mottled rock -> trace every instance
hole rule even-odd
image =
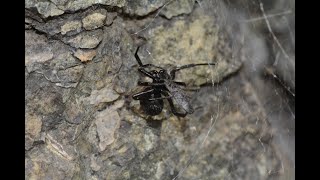
[[[116,131],[119,127],[120,123],[120,117],[118,113],[118,112],[111,108],[109,110],[109,108],[97,114],[95,122],[98,135],[99,139],[99,149],[100,151],[104,151],[108,145],[109,145],[115,140],[114,136]]]
[[[99,90],[93,90],[89,98],[90,98],[90,104],[99,105],[97,104],[111,102],[117,100],[120,95],[115,92],[111,87],[108,86],[104,88]]]
[[[208,13],[206,5],[212,2],[221,5],[220,1],[203,0],[194,6],[194,1],[156,1],[146,0],[130,1],[120,0],[84,1],[52,0],[58,9],[69,12],[58,17],[43,18],[46,12],[29,14],[26,21],[28,35],[25,76],[26,84],[26,122],[25,147],[26,151],[25,174],[27,179],[171,179],[176,178],[183,179],[278,179],[283,161],[273,143],[274,132],[268,123],[268,116],[260,97],[243,74],[221,81],[225,77],[238,71],[240,62],[237,49],[240,44],[234,44],[237,31],[231,37],[223,21],[224,14],[213,14],[220,11],[221,6],[211,6]],[[191,97],[190,102],[194,108],[194,113],[180,119],[173,115],[166,99],[162,113],[157,117],[150,117],[134,109],[139,102],[132,99],[132,95],[145,87],[136,87],[139,78],[138,65],[134,55],[137,46],[141,45],[139,55],[143,63],[151,63],[165,67],[196,63],[216,62],[216,66],[206,66],[183,70],[177,74],[177,81],[184,81],[190,84],[199,84],[207,82],[222,82],[216,86],[200,88],[197,92],[190,92]],[[147,25],[149,26],[138,34],[144,37],[139,40],[130,31]],[[26,9],[34,9],[38,1],[26,0]],[[153,21],[157,9],[169,2]],[[48,14],[54,7],[48,6]],[[84,27],[79,26],[79,21]]]
[[[96,50],[82,50],[78,49],[75,53],[74,55],[82,62],[84,62],[91,61],[96,55]]]
[[[39,116],[28,114],[28,116],[26,118],[26,133],[30,135],[30,137],[35,138],[39,137],[40,135],[42,123],[41,118]]]
[[[51,48],[48,44],[47,38],[43,35],[39,35],[31,31],[25,31],[25,62],[26,66],[28,66],[36,62],[44,62],[49,60],[53,58],[53,53]]]
[[[79,65],[72,67],[58,71],[57,74],[60,84],[61,82],[68,83],[78,83],[79,80],[83,71],[83,67],[84,68],[82,65]]]
[[[26,115],[25,124],[25,149],[30,149],[33,145],[34,141],[36,141],[40,139],[40,131],[41,133],[42,122],[41,117],[34,114],[27,113]]]
[[[45,17],[56,16],[60,15],[64,13],[64,11],[60,9],[54,4],[50,2],[37,2],[35,5],[35,6],[40,14],[41,14]]]
[[[108,13],[107,14],[107,19],[105,23],[107,26],[111,25],[112,24],[114,19],[117,17],[117,13],[115,12],[110,12]]]
[[[98,163],[97,161],[97,157],[94,155],[92,155],[91,158],[91,162],[90,167],[91,167],[93,171],[99,171],[101,167],[101,165],[98,165],[102,162]]]
[[[161,15],[164,15],[166,18],[171,19],[172,17],[184,14],[188,14],[192,12],[194,4],[195,4],[195,0],[177,0],[173,1],[164,7],[163,11],[161,11]]]
[[[225,32],[214,23],[216,23],[213,18],[200,13],[201,14],[195,14],[191,20],[186,21],[184,20],[175,20],[169,28],[164,25],[158,26],[149,32],[153,34],[148,41],[147,45],[140,50],[141,55],[140,56],[145,63],[151,63],[165,67],[180,66],[195,63],[217,63],[213,66],[200,66],[180,71],[177,74],[177,81],[183,81],[192,86],[198,86],[205,83],[219,82],[225,77],[239,70],[241,63],[240,59],[232,58],[232,52],[230,48],[230,43],[232,44],[231,40]],[[147,50],[152,54],[148,56]]]
[[[26,35],[25,62],[26,68],[28,72],[32,72],[36,71],[38,73],[43,75],[47,79],[52,82],[61,83],[65,83],[60,81],[64,78],[57,75],[65,73],[62,72],[69,69],[80,70],[76,68],[70,68],[77,66],[79,62],[72,54],[70,47],[66,45],[60,41],[54,40],[49,40],[44,36],[36,33],[32,31],[26,31]],[[68,76],[72,79],[65,79],[62,81],[69,82],[74,80],[74,76]],[[73,75],[77,76],[80,74],[75,73]]]
[[[96,46],[101,42],[102,38],[102,30],[97,30],[93,31],[86,31],[79,34],[74,37],[69,37],[65,38],[66,43],[67,43],[76,48],[80,48],[87,49],[98,47]]]
[[[111,6],[115,6],[120,8],[125,6],[127,2],[125,1],[127,0],[78,0],[74,1],[68,1],[68,3],[66,3],[64,7],[66,10],[75,11],[79,10],[80,9],[84,9],[89,7],[93,5],[99,4]]]
[[[32,149],[28,154],[29,158],[26,159],[25,170],[25,175],[31,179],[72,179],[73,175],[80,170],[77,166],[77,162],[72,162],[69,160],[62,157],[58,154],[45,146],[40,146],[42,147]]]
[[[91,14],[86,17],[82,20],[83,26],[86,30],[90,30],[98,28],[104,25],[104,22],[106,18],[106,16],[102,14],[98,13],[95,13]]]
[[[70,31],[73,31],[80,32],[81,26],[81,22],[79,21],[70,21],[72,22],[68,22],[64,24],[61,28],[61,34],[63,34],[63,35]]]
[[[142,157],[143,157],[149,153],[151,151],[158,146],[158,142],[159,138],[152,130],[147,128],[147,129],[144,130],[140,129],[144,127],[135,126],[134,127],[132,130],[131,138],[134,139],[135,144],[136,142],[136,147],[139,151],[139,155]],[[143,132],[145,133],[140,133]]]
[[[28,8],[32,9],[33,8],[37,8],[38,12],[44,17],[57,16],[62,14],[66,11],[72,11],[72,12],[87,8],[91,6],[99,4],[104,5],[119,7],[119,8],[123,7],[127,4],[126,0],[98,0],[100,1],[94,0],[74,0],[76,1],[64,0],[59,1],[57,0],[53,0],[49,2],[38,1],[34,0],[26,0],[25,3],[25,7]]]
[[[59,7],[61,7],[66,4],[69,0],[50,0],[50,1]]]
[[[91,6],[99,4],[103,5],[112,6],[120,8],[124,8],[124,11],[129,14],[134,15],[143,16],[155,11],[161,7],[166,3],[171,4],[164,0],[153,1],[147,0],[138,0],[134,1],[124,0],[87,0],[65,1],[60,1],[52,3],[53,2],[38,2],[34,0],[27,0],[25,4],[26,8],[31,8],[36,7],[39,13],[45,17],[56,16],[63,14],[66,11],[73,11],[71,12],[77,11],[81,9],[85,9]],[[179,11],[185,12],[185,10],[181,10]]]
[[[124,8],[125,12],[129,14],[134,15],[143,16],[148,14],[156,10],[162,6],[166,3],[168,2],[164,0],[159,0],[155,1],[151,0],[136,0],[134,1],[127,1],[127,5]]]

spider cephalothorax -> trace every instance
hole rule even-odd
[[[164,104],[163,100],[167,99],[171,108],[173,114],[180,117],[184,117],[188,114],[192,114],[194,112],[193,108],[190,103],[188,98],[181,88],[181,86],[186,86],[185,82],[180,82],[174,81],[176,72],[182,69],[190,68],[195,66],[206,65],[214,65],[214,63],[189,64],[171,69],[169,72],[165,69],[161,67],[150,64],[142,64],[141,60],[137,54],[139,47],[138,47],[135,53],[135,57],[139,65],[138,71],[144,75],[152,79],[152,82],[138,82],[138,86],[145,86],[146,88],[142,91],[133,95],[133,99],[139,100],[142,110],[147,114],[152,116],[160,114],[162,111]],[[180,108],[185,112],[178,112],[175,108],[173,101],[180,106]],[[160,70],[147,71],[146,68],[152,67]]]

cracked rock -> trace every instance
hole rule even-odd
[[[114,137],[116,129],[118,129],[120,124],[120,117],[118,113],[118,112],[111,108],[109,108],[101,112],[96,115],[96,120],[95,122],[98,135],[99,139],[99,149],[100,151],[104,151],[108,145],[110,145],[115,139]]]
[[[75,53],[74,55],[82,62],[84,62],[91,61],[96,55],[96,50],[82,50],[78,49]]]
[[[196,5],[194,0],[178,0],[170,2],[166,0],[100,0],[61,0],[43,1],[26,0],[26,32],[25,104],[26,108],[25,153],[25,171],[26,179],[172,179],[179,174],[179,179],[279,179],[267,172],[281,170],[281,159],[272,141],[274,135],[268,121],[261,99],[244,74],[236,74],[225,81],[220,80],[238,71],[241,64],[240,57],[252,57],[240,55],[236,48],[243,45],[241,41],[234,43],[238,33],[237,29],[224,22],[223,14],[219,14],[220,6],[211,6],[207,12],[205,5],[213,0],[200,0]],[[145,88],[137,85],[139,80],[152,81],[148,77],[144,78],[139,72],[134,53],[138,46],[141,47],[138,53],[143,64],[151,63],[165,68],[193,63],[215,62],[215,66],[194,67],[177,72],[176,81],[186,82],[188,86],[194,84],[198,85],[209,81],[221,83],[199,88],[197,91],[190,91],[190,102],[195,110],[193,114],[178,118],[172,114],[170,104],[165,99],[162,113],[157,116],[149,116],[140,110],[140,102],[132,98],[133,94],[140,92]],[[230,34],[229,28],[234,28],[234,34]],[[180,108],[173,97],[175,107]],[[217,5],[221,5],[223,1],[217,1]],[[67,12],[59,15],[59,10]],[[145,69],[153,71],[153,66]]]
[[[97,47],[97,45],[101,42],[102,38],[103,31],[99,29],[100,30],[90,31],[86,31],[79,34],[74,37],[69,37],[65,38],[65,42],[69,44],[73,47],[78,48],[89,49]]]
[[[75,31],[79,33],[81,29],[82,25],[81,27],[81,22],[79,21],[72,21],[65,23],[61,28],[61,34],[63,35],[69,32],[70,31]]]
[[[96,90],[92,91],[90,98],[90,104],[99,105],[101,103],[105,103],[115,101],[120,95],[110,87],[108,86],[100,90]]]
[[[92,30],[100,27],[104,25],[104,22],[106,18],[106,16],[102,14],[98,13],[94,13],[90,15],[89,15],[82,20],[83,25],[86,30]]]
[[[147,14],[156,10],[162,6],[166,3],[168,2],[164,0],[150,1],[152,0],[136,0],[134,1],[127,1],[127,6],[124,7],[125,12],[129,14],[134,15],[142,16],[147,15]]]
[[[53,53],[51,48],[47,45],[48,43],[47,39],[46,38],[44,35],[39,35],[30,31],[25,31],[25,63],[27,66],[33,63],[38,62],[44,62],[49,60],[53,58]]]
[[[35,6],[40,14],[41,14],[45,17],[56,16],[60,15],[64,13],[64,11],[60,9],[54,4],[50,2],[37,2]]]
[[[195,4],[195,0],[175,0],[167,5],[161,12],[161,14],[165,16],[166,18],[170,19],[175,16],[177,16],[183,14],[188,14],[192,12],[194,4]]]

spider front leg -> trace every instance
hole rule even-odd
[[[200,63],[198,64],[192,64],[184,65],[180,67],[174,69],[170,71],[170,75],[172,78],[172,80],[175,79],[175,74],[177,71],[181,71],[180,70],[189,68],[197,66],[208,65],[215,65],[215,63]]]
[[[158,83],[146,82],[138,81],[138,85],[141,86],[163,86],[166,84],[164,83]],[[183,82],[172,81],[175,83],[182,86],[186,87],[187,85]]]
[[[158,83],[146,82],[138,81],[138,85],[141,86],[158,86],[156,87],[160,86],[164,86],[166,84],[162,83]]]
[[[186,83],[183,82],[173,81],[175,83],[182,86],[186,87],[187,86]]]
[[[150,72],[141,67],[139,67],[138,71],[143,74],[154,80],[155,78]]]
[[[141,86],[151,86],[151,83],[150,82],[146,82],[138,81],[138,85]]]
[[[135,55],[134,55],[139,65],[143,67],[143,65],[137,53],[138,53],[138,51],[140,47],[139,45],[135,53]]]
[[[139,46],[136,51],[134,56],[135,56],[136,59],[140,67],[153,67],[165,70],[163,68],[152,64],[144,64],[142,63],[140,58],[139,58],[138,54],[137,54],[140,47],[141,46]]]
[[[145,90],[141,92],[137,93],[133,95],[132,96],[133,99],[135,100],[139,100],[143,99],[147,97],[148,97],[152,96],[150,95],[154,93],[154,89],[147,89],[149,90]]]

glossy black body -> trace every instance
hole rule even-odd
[[[174,81],[176,72],[182,69],[190,68],[195,66],[206,65],[214,65],[214,63],[190,64],[179,67],[173,69],[168,73],[166,69],[152,64],[142,64],[141,60],[137,54],[139,47],[138,47],[135,53],[135,57],[139,65],[139,72],[148,77],[152,79],[152,82],[138,82],[138,86],[145,86],[146,88],[142,91],[133,95],[133,99],[140,101],[140,105],[143,111],[147,114],[151,116],[157,115],[161,113],[164,106],[164,99],[168,100],[171,110],[173,114],[179,117],[184,117],[188,114],[194,113],[194,111],[190,103],[188,98],[181,88],[181,86],[186,86],[186,84],[182,82],[178,82]],[[183,109],[184,112],[178,112],[175,107],[173,101],[180,106],[180,109]],[[155,68],[160,70],[155,70],[147,71],[147,68],[151,67]]]

